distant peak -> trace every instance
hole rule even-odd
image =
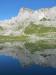
[[[23,9],[22,7],[19,11],[19,13],[23,13],[27,11],[28,12],[33,12],[33,10],[28,8],[23,7]]]
[[[25,10],[29,11],[32,11],[32,9],[23,7],[19,10],[22,11],[27,11]]]

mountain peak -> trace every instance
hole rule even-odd
[[[22,11],[32,11],[32,9],[23,7],[19,10]]]
[[[22,7],[19,11],[18,16],[21,12],[23,14],[27,12],[29,13],[33,13],[33,10],[28,8]]]

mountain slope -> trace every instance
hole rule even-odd
[[[12,17],[12,18],[8,20],[0,21],[0,30],[2,27],[2,30],[0,31],[0,35],[8,35],[13,34],[14,35],[18,35],[22,34],[26,26],[27,27],[30,23],[31,25],[31,21],[33,24],[41,25],[41,24],[45,26],[52,26],[56,27],[56,7],[51,7],[53,8],[44,8],[46,9],[43,8],[38,10],[34,10],[34,11],[30,9],[25,8],[21,8],[17,16],[16,17]]]

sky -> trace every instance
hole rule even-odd
[[[21,7],[22,8],[23,7],[33,9],[33,10],[43,8],[56,6],[56,0],[0,0],[0,20],[8,19],[12,17],[17,15]]]

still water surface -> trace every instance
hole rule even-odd
[[[43,75],[41,74],[45,75],[49,75],[47,74],[52,75],[56,75],[56,68],[51,68],[49,67],[45,68],[47,67],[42,67],[38,65],[34,65],[34,64],[28,67],[25,67],[23,68],[19,60],[20,59],[13,58],[13,57],[9,55],[10,51],[14,52],[12,51],[15,50],[15,51],[18,50],[19,46],[22,47],[24,45],[20,42],[20,43],[15,42],[17,43],[15,44],[16,43],[11,43],[7,42],[5,43],[0,43],[0,55],[1,53],[0,58],[0,75]],[[9,54],[7,55],[6,55],[7,52]],[[21,44],[23,45],[21,46],[20,46]],[[5,55],[3,55],[4,53],[5,53]]]

